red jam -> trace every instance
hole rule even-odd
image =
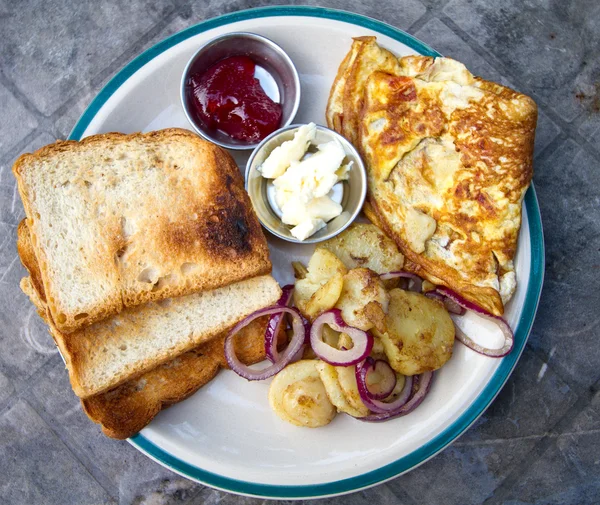
[[[251,143],[258,142],[277,129],[280,125],[282,114],[282,106],[269,98],[254,75],[256,66],[255,62],[247,56],[233,56],[221,60],[204,72],[192,75],[189,81],[195,98],[194,102],[198,115],[208,127],[220,130],[233,138]]]

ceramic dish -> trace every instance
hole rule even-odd
[[[227,370],[191,398],[162,412],[152,423],[129,441],[145,454],[174,471],[205,484],[235,493],[273,498],[311,498],[346,493],[380,483],[418,466],[452,442],[478,418],[503,386],[521,355],[533,322],[542,285],[544,265],[543,235],[535,191],[531,186],[525,198],[521,232],[515,263],[519,285],[505,315],[516,333],[515,349],[504,359],[485,358],[457,343],[452,360],[439,371],[426,401],[411,415],[373,426],[340,414],[329,426],[313,430],[297,428],[280,420],[269,408],[267,398],[269,382],[249,383]],[[177,126],[191,129],[179,101],[180,77],[189,58],[205,42],[226,32],[247,31],[262,34],[279,44],[291,57],[300,75],[303,96],[295,122],[325,124],[324,111],[333,77],[354,36],[377,35],[379,43],[400,55],[414,54],[437,55],[434,50],[401,31],[374,20],[345,12],[306,7],[272,7],[234,13],[200,23],[164,40],[132,61],[107,84],[82,116],[70,136],[75,140],[95,133],[113,131],[131,132]],[[274,274],[282,285],[292,280],[291,260],[307,261],[315,246],[292,244],[269,236]],[[248,153],[233,152],[241,169],[245,166]]]

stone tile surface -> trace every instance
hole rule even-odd
[[[520,359],[517,372],[512,375],[493,403],[455,445],[459,446],[476,444],[480,441],[493,441],[508,439],[530,439],[535,441],[540,438],[566,414],[577,400],[577,396],[561,378],[542,360],[527,348]],[[545,421],[540,423],[540,417]]]
[[[442,503],[446,505],[476,505],[482,503],[491,496],[496,488],[511,471],[512,465],[524,458],[535,444],[533,440],[520,440],[500,439],[496,441],[482,441],[481,443],[458,447],[452,446],[447,449],[415,470],[390,482],[388,486],[394,491],[397,489],[409,493],[416,503]]]
[[[0,334],[0,371],[12,380],[16,387],[20,387],[52,357],[59,360],[56,348],[46,326],[41,320],[28,298],[15,283],[0,283],[0,326],[2,330]]]
[[[183,20],[181,17],[174,17],[163,27],[161,23],[160,29],[152,30],[142,41],[138,41],[134,48],[123,54],[111,65],[110,69],[103,74],[100,80],[92,86],[83,88],[71,104],[63,111],[62,111],[55,120],[52,126],[52,131],[55,138],[62,139],[67,138],[81,116],[90,104],[96,95],[99,89],[103,87],[118,71],[140,53],[169,36],[190,26],[190,21]]]
[[[600,74],[600,25],[597,21],[600,16],[600,4],[595,0],[580,0],[576,2],[506,0],[500,9],[497,3],[483,0],[452,0],[443,11],[465,32],[499,60],[516,76],[549,104],[568,123],[594,105],[598,93],[597,84]]]
[[[386,485],[382,485],[370,489],[337,497],[318,500],[316,502],[325,505],[416,505],[415,501],[403,492],[396,494]],[[272,501],[255,498],[235,496],[224,492],[208,488],[206,488],[196,496],[188,501],[185,505],[266,505],[272,503],[276,503],[280,505],[291,505],[300,503],[304,505],[315,503],[314,500],[298,501]]]
[[[536,461],[507,498],[507,503],[528,503],[565,505],[569,504],[596,503],[600,493],[600,393],[597,393],[588,407],[581,412],[564,432],[555,436],[555,442],[538,461]]]
[[[417,503],[474,504],[482,503],[493,495],[494,490],[512,471],[515,464],[522,460],[535,445],[560,418],[567,413],[577,397],[561,379],[540,359],[527,349],[521,358],[517,372],[511,378],[491,406],[461,438],[440,455],[409,473],[394,480],[387,485],[394,491],[407,492]],[[469,486],[453,486],[451,482],[469,482]],[[437,485],[427,486],[434,480],[440,481]],[[544,423],[540,423],[540,417],[544,418]]]
[[[318,6],[351,11],[381,20],[403,29],[407,29],[426,12],[426,8],[420,0],[404,0],[400,3],[390,2],[384,6],[377,0],[330,0],[326,1],[312,0],[296,0],[298,1],[284,2],[294,5],[303,5]],[[255,7],[283,5],[281,1],[275,0],[210,0],[207,5],[200,2],[190,4],[185,2],[184,12],[191,21],[207,18],[222,14]]]
[[[0,156],[1,156],[25,137],[38,125],[35,115],[29,112],[26,108],[7,88],[0,84],[0,102],[2,109],[2,114],[3,120],[0,126]],[[0,177],[3,175],[1,171]]]
[[[537,316],[529,342],[533,348],[543,350],[550,365],[572,380],[584,386],[589,386],[597,380],[600,363],[600,354],[592,350],[597,338],[600,325],[600,292],[589,287],[599,284],[600,276],[600,173],[597,169],[598,160],[582,149],[572,140],[568,140],[559,147],[556,152],[537,163],[535,180],[545,233],[546,251],[546,271],[544,288]]]
[[[37,414],[26,402],[20,401],[0,416],[0,476],[0,502],[13,505],[50,504],[63,505],[67,503],[105,504],[115,503],[106,492],[86,471],[64,446]]]
[[[117,491],[120,503],[133,503],[143,497],[153,503],[151,497],[163,496],[157,503],[166,504],[179,503],[199,492],[202,487],[188,480],[175,475],[157,464],[148,464],[147,458],[127,443],[110,439],[101,434],[100,427],[89,420],[82,410],[81,403],[71,390],[66,370],[61,362],[52,368],[47,375],[39,379],[32,387],[28,394],[32,396],[31,401],[40,406],[40,412],[73,450],[94,476]]]
[[[0,412],[5,403],[11,396],[15,390],[13,385],[10,379],[3,374],[0,373]]]

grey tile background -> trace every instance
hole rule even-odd
[[[355,1],[327,0],[308,3],[350,10],[386,21],[420,38],[443,53],[464,61],[476,74],[505,83],[533,96],[540,106],[534,178],[540,202],[547,250],[546,280],[538,315],[526,350],[513,375],[494,403],[469,431],[444,452],[408,474],[370,490],[322,501],[328,504],[591,504],[600,502],[600,352],[596,346],[600,335],[600,149],[597,139],[600,129],[600,2],[596,0],[373,0]],[[19,154],[68,135],[76,120],[106,81],[137,54],[166,36],[211,16],[256,6],[288,3],[250,0],[201,1],[171,0],[58,1],[54,2],[0,0],[0,308],[0,504],[259,504],[262,500],[237,497],[197,485],[160,467],[123,442],[109,440],[84,416],[44,327],[17,286],[23,270],[16,256],[15,227],[24,215],[9,168]]]

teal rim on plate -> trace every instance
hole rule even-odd
[[[544,246],[541,218],[533,184],[526,193],[524,201],[529,221],[531,248],[530,276],[523,309],[515,333],[515,346],[511,354],[504,358],[485,388],[461,416],[441,433],[415,451],[378,469],[353,477],[328,483],[305,485],[281,485],[261,484],[224,477],[187,463],[164,451],[139,433],[129,440],[132,445],[152,459],[184,476],[215,488],[239,494],[270,498],[312,498],[343,494],[369,487],[393,478],[412,469],[428,460],[450,444],[470,427],[491,403],[504,385],[523,351],[535,317],[542,287],[545,263]],[[181,31],[158,43],[134,59],[112,78],[95,98],[83,114],[70,134],[69,139],[79,140],[100,109],[121,85],[139,69],[166,50],[191,37],[214,28],[240,21],[265,17],[294,16],[324,18],[360,26],[387,36],[400,42],[422,55],[435,56],[441,55],[419,40],[400,30],[384,23],[358,14],[324,8],[300,6],[256,8],[228,14],[205,21]]]

